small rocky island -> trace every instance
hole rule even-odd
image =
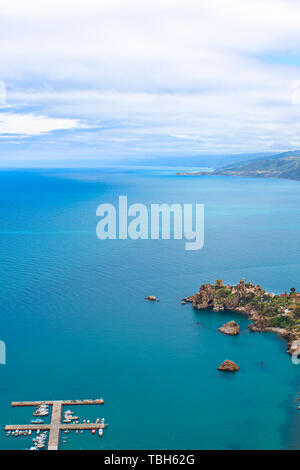
[[[148,301],[155,302],[159,302],[161,301],[157,299],[155,295],[149,295],[143,299]]]
[[[147,295],[149,296],[145,297],[145,300],[154,301],[156,301],[156,299],[157,301],[156,296],[152,295]]]
[[[235,321],[231,321],[221,326],[218,330],[224,334],[229,335],[237,335],[239,332],[240,327],[239,326]]]
[[[221,311],[228,310],[241,313],[247,315],[252,322],[249,326],[250,331],[272,331],[277,333],[284,337],[288,342],[288,347],[287,352],[291,354],[294,352],[293,346],[293,342],[300,339],[300,294],[297,294],[293,287],[288,295],[288,293],[277,295],[267,292],[258,284],[253,284],[242,279],[238,285],[224,285],[223,280],[217,280],[214,285],[209,283],[202,285],[197,293],[183,299],[182,301],[191,303],[195,309],[211,309],[215,311]],[[233,324],[230,321],[231,326],[225,325],[219,329],[223,332],[229,331]]]
[[[218,368],[218,370],[223,371],[230,372],[234,372],[239,371],[239,367],[233,361],[229,360],[225,360]]]

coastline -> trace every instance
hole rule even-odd
[[[213,170],[215,171],[207,172],[200,171],[194,172],[182,172],[176,173],[176,176],[224,176],[240,178],[239,177],[245,178],[266,179],[278,179],[288,181],[300,181],[300,179],[296,178],[286,177],[279,174],[278,175],[262,173],[254,172],[256,173],[248,173],[242,174],[226,172],[219,170]]]
[[[215,171],[211,171],[213,172],[190,172],[176,173],[176,176],[223,176],[239,178],[245,178],[266,179],[278,179],[286,181],[300,181],[299,179],[293,178],[289,178],[278,175],[273,175],[267,176],[269,175],[255,174],[232,174]]]
[[[231,286],[230,284],[224,285],[222,280],[216,280],[215,285],[209,284],[203,284],[198,292],[182,299],[183,302],[187,302],[192,304],[193,308],[200,310],[205,309],[210,309],[214,311],[233,311],[247,316],[252,322],[248,327],[251,332],[272,332],[277,334],[284,338],[287,342],[287,353],[292,355],[299,350],[300,332],[300,327],[295,312],[298,305],[295,299],[291,298],[292,308],[288,310],[287,305],[281,306],[275,315],[271,317],[266,314],[266,305],[269,309],[272,301],[274,301],[271,306],[276,302],[283,305],[288,298],[287,294],[283,297],[267,292],[259,285],[253,285],[250,280],[246,285],[244,277],[237,286]],[[287,327],[279,326],[275,326],[270,323],[277,317],[279,322],[284,317],[287,323]],[[254,306],[260,304],[260,309]],[[281,308],[282,314],[278,312]]]

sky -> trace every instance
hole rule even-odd
[[[78,0],[40,1],[0,0],[0,166],[52,166],[77,162],[84,165],[109,160],[167,157],[174,158],[207,155],[286,151],[300,149],[300,0]]]

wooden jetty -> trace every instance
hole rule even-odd
[[[85,405],[89,405],[104,404],[104,400],[101,398],[99,399],[67,400],[33,401],[12,402],[12,407],[23,406],[32,406],[36,407],[44,404],[52,406],[51,422],[48,424],[39,424],[17,425],[5,425],[5,431],[26,430],[31,430],[35,431],[39,429],[40,431],[49,430],[48,450],[58,450],[60,431],[69,430],[80,430],[103,429],[105,428],[106,424],[102,423],[81,423],[77,424],[73,423],[61,423],[62,411],[62,406]]]

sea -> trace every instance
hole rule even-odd
[[[221,279],[234,285],[243,277],[271,292],[280,293],[293,287],[300,291],[300,182],[274,179],[242,178],[219,176],[176,176],[177,171],[188,171],[183,167],[155,167],[115,166],[95,169],[45,169],[0,171],[0,339],[6,346],[5,364],[0,364],[0,449],[24,449],[30,446],[32,436],[8,437],[4,431],[5,424],[25,424],[30,422],[34,408],[11,408],[11,401],[74,399],[104,397],[104,405],[72,407],[79,420],[102,418],[109,424],[102,438],[89,432],[61,434],[59,449],[300,449],[300,365],[294,365],[286,351],[286,341],[273,333],[251,333],[248,328],[249,321],[245,316],[230,312],[195,311],[190,304],[182,305],[180,299],[198,291],[201,284]],[[204,245],[201,250],[185,250],[185,240],[115,239],[100,240],[96,235],[97,207],[104,203],[118,207],[118,197],[127,196],[129,204],[204,204]],[[223,335],[217,329],[231,319],[240,324],[240,335],[232,337]],[[234,360],[241,369],[234,374],[220,372],[216,368],[226,359]],[[161,302],[148,302],[143,299],[154,294]]]

